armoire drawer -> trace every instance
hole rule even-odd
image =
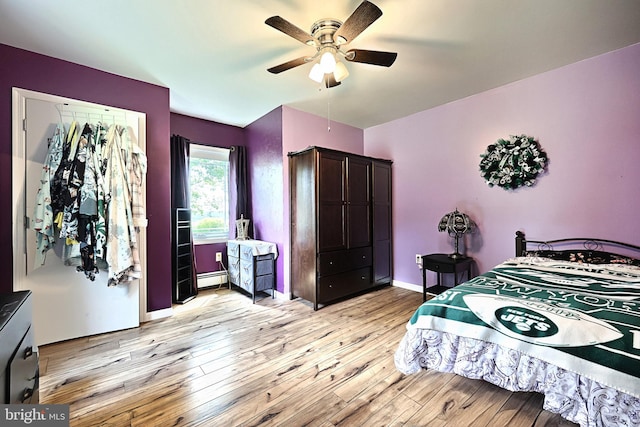
[[[318,275],[323,276],[336,274],[361,268],[372,266],[372,254],[371,247],[363,247],[340,251],[325,252],[318,254]]]
[[[370,267],[360,269],[346,272],[322,277],[318,279],[318,301],[322,303],[334,300],[369,288],[372,284]]]
[[[359,248],[350,249],[348,256],[350,264],[353,268],[357,268],[368,267],[372,266],[372,247],[363,247]]]

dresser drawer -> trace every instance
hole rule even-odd
[[[0,404],[38,403],[38,364],[37,349],[35,345],[34,334],[31,324],[32,318],[32,297],[30,291],[19,291],[0,296],[0,368]]]
[[[8,380],[10,387],[9,403],[18,404],[27,404],[38,401],[38,396],[36,395],[38,388],[38,360],[33,333],[33,329],[30,327],[9,363],[7,368]]]
[[[229,269],[228,271],[229,275],[229,279],[232,284],[239,285],[240,275],[240,259],[237,257],[228,256]]]
[[[249,262],[252,262],[254,258],[253,247],[248,245],[240,245],[239,254],[240,257],[244,264],[245,261]]]
[[[448,264],[435,260],[430,260],[423,256],[423,268],[432,271],[442,273],[455,273],[455,264]]]
[[[332,275],[321,277],[318,282],[318,301],[322,303],[346,296],[369,288],[372,284],[371,275],[371,268],[367,268],[360,269]]]
[[[255,257],[255,272],[256,276],[270,275],[274,275],[274,264],[273,255],[261,255]]]
[[[272,275],[264,275],[260,276],[255,277],[255,291],[263,291],[270,290],[270,291],[274,289],[274,276]]]
[[[336,274],[373,265],[372,264],[372,251],[370,247],[358,248],[340,251],[325,252],[318,254],[318,275],[323,276]]]
[[[227,244],[227,253],[229,257],[234,257],[239,258],[240,254],[240,246],[238,243],[229,241]]]
[[[241,261],[240,268],[240,275],[239,286],[244,289],[250,293],[253,293],[254,285],[255,278],[253,274],[253,270],[252,266],[246,266],[243,261]]]

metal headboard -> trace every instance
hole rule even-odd
[[[640,256],[640,246],[635,245],[612,240],[596,238],[566,238],[542,241],[538,240],[530,240],[526,239],[525,233],[521,231],[516,231],[515,246],[516,256],[524,256],[528,250],[554,250],[559,249],[558,246],[564,244],[582,245],[584,250],[593,250],[610,251],[605,247],[616,247],[629,250],[636,253],[636,257]]]

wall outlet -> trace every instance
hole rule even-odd
[[[415,256],[415,260],[416,264],[417,264],[421,265],[422,263],[422,255],[420,254],[416,254]]]
[[[222,260],[222,252],[216,252],[215,257],[216,262],[221,262]]]

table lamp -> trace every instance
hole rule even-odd
[[[449,235],[455,239],[455,252],[448,256],[454,259],[462,258],[466,257],[459,252],[459,238],[464,234],[473,232],[477,226],[470,217],[464,213],[459,212],[456,207],[455,211],[445,214],[439,222],[438,229],[441,232],[447,231]]]

